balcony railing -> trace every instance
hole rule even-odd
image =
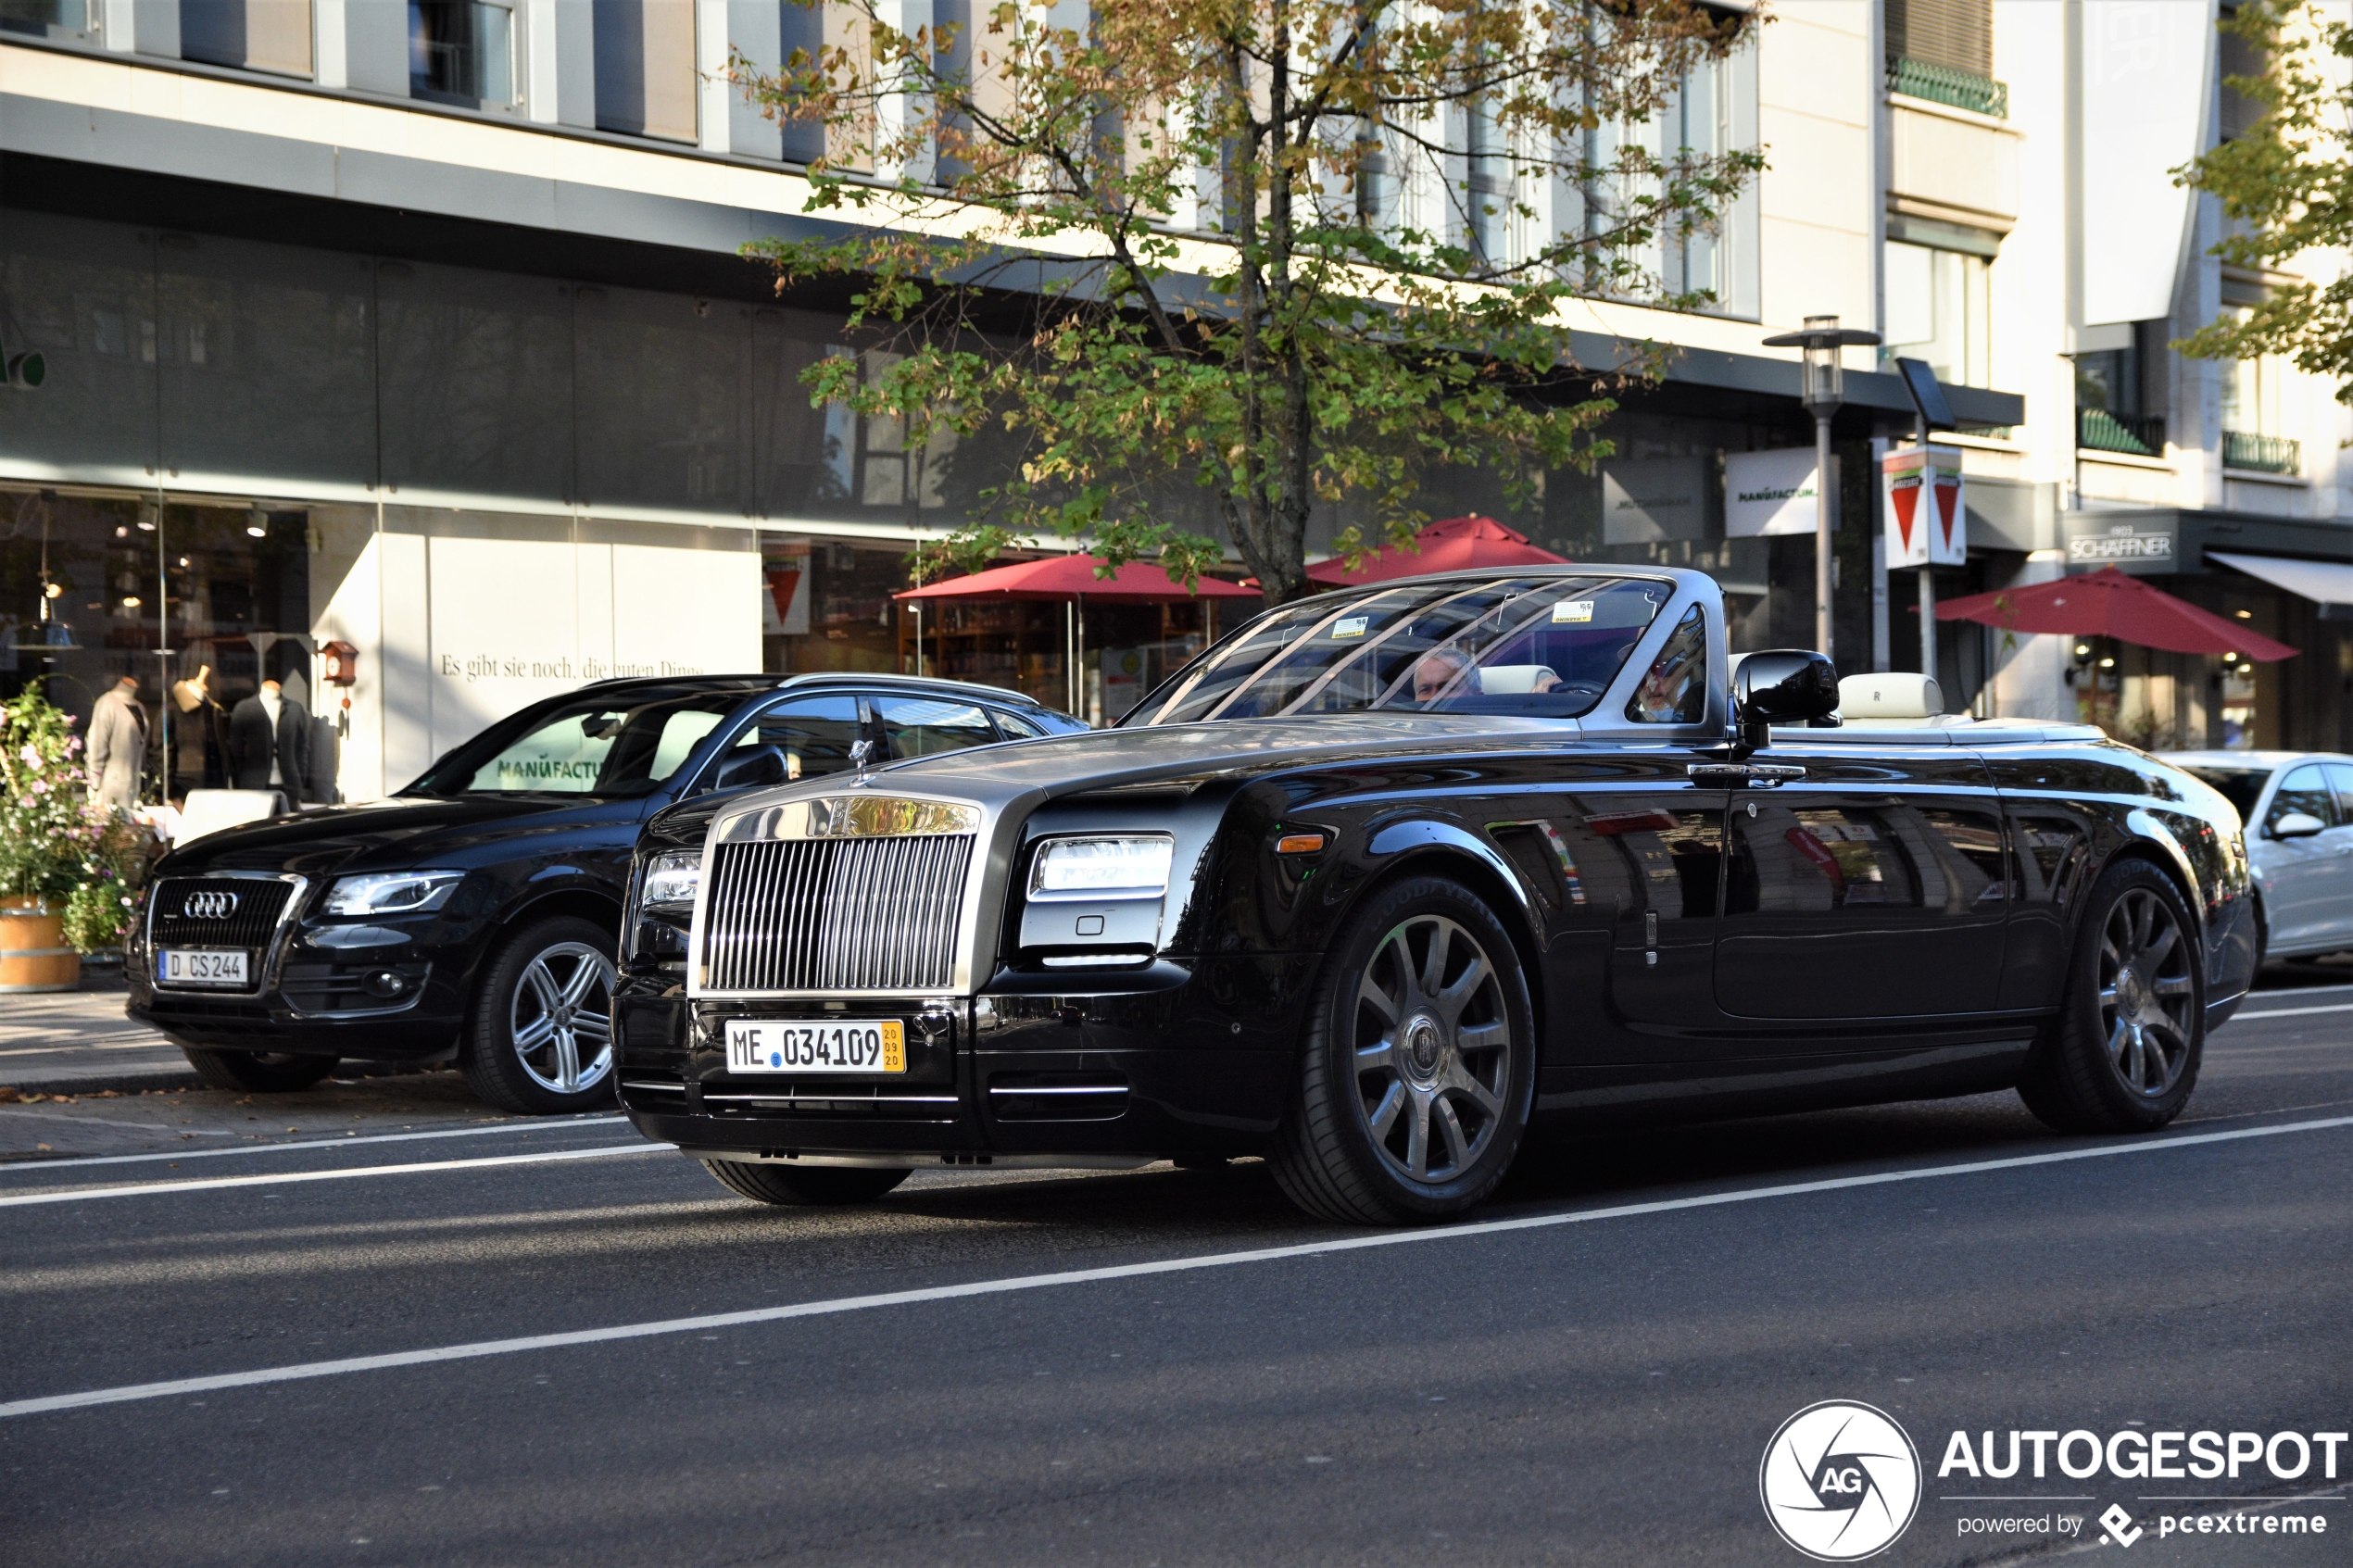
[[[2077,444],[2080,448],[2152,458],[2162,458],[2166,445],[2165,424],[2163,418],[2120,415],[2099,408],[2077,408]]]
[[[2007,86],[2004,82],[1967,71],[1907,56],[1899,56],[1889,59],[1886,82],[1889,91],[1996,118],[2007,118]]]
[[[2222,459],[2224,468],[2280,474],[2293,475],[2301,473],[2300,442],[2293,439],[2225,430],[2222,438]]]

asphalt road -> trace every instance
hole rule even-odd
[[[2353,1560],[2353,1504],[2314,1467],[2286,1481],[2256,1463],[2216,1482],[1937,1475],[1955,1430],[2319,1432],[2353,1426],[2353,985],[2296,990],[2287,975],[2212,1039],[2191,1113],[2155,1140],[2054,1138],[2007,1096],[1545,1142],[1473,1224],[1406,1235],[1332,1231],[1297,1219],[1255,1162],[1190,1173],[924,1174],[869,1210],[816,1214],[750,1205],[610,1120],[429,1128],[422,1135],[0,1168],[0,1560],[31,1564],[1417,1563],[1799,1564],[1759,1503],[1759,1460],[1784,1420],[1816,1400],[1868,1401],[1904,1426],[1927,1469],[1913,1523],[1877,1562],[1963,1564],[2096,1552],[2136,1563],[2340,1563]],[[2096,1516],[2116,1502],[2136,1518],[2130,1548],[2105,1541]],[[2231,1535],[2159,1535],[2162,1516],[2222,1519]],[[2007,1519],[2051,1533],[1979,1534],[1968,1522]],[[2325,1533],[2263,1533],[2291,1514]]]

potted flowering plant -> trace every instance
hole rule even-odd
[[[31,689],[0,706],[0,992],[71,989],[79,981],[80,954],[118,946],[132,913],[132,885],[143,860],[144,830],[125,814],[90,800],[80,737],[72,734],[74,720]]]

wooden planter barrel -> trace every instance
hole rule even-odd
[[[63,940],[63,911],[47,909],[38,899],[21,897],[0,898],[0,994],[69,991],[77,987],[80,976],[80,955]]]

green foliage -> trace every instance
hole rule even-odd
[[[1008,0],[976,11],[972,32],[898,26],[882,0],[832,0],[825,45],[764,72],[738,56],[732,76],[773,118],[823,126],[829,154],[811,168],[812,209],[855,223],[849,235],[754,243],[786,285],[814,277],[851,283],[850,333],[886,353],[826,356],[804,375],[813,399],[901,420],[907,450],[995,425],[1015,436],[1022,459],[956,536],[924,552],[921,569],[970,564],[1044,533],[1084,537],[1106,566],[1151,558],[1189,582],[1224,558],[1222,541],[1189,528],[1188,482],[1277,604],[1302,595],[1309,509],[1352,506],[1372,521],[1341,539],[1353,555],[1412,537],[1422,473],[1455,464],[1500,472],[1514,507],[1531,505],[1548,468],[1588,467],[1609,451],[1593,432],[1627,380],[1657,372],[1663,355],[1647,345],[1602,375],[1578,369],[1570,345],[1572,306],[1592,295],[1693,307],[1705,295],[1667,296],[1655,264],[1667,248],[1704,232],[1764,163],[1760,153],[1654,152],[1647,134],[1692,67],[1744,45],[1746,22],[1686,0],[1097,0],[1076,28],[1066,8]],[[1554,202],[1575,203],[1582,221],[1553,222]]]
[[[2238,229],[2211,251],[2233,266],[2259,270],[2293,270],[2305,253],[2353,245],[2353,147],[2347,128],[2353,95],[2343,76],[2353,57],[2353,25],[2331,19],[2309,0],[2248,0],[2221,23],[2260,51],[2269,66],[2261,76],[2230,76],[2226,84],[2262,108],[2247,133],[2222,144],[2177,172],[2182,183],[2213,195]],[[2227,315],[2174,345],[2194,357],[2240,360],[2269,354],[2289,357],[2306,372],[2337,379],[2339,399],[2353,402],[2353,274],[2325,283],[2283,282],[2243,317]]]
[[[84,952],[114,945],[120,936],[121,908],[144,863],[145,831],[126,816],[89,800],[81,738],[72,733],[73,721],[33,687],[0,706],[0,895],[34,897],[67,910],[69,940]],[[94,937],[86,943],[76,930]]]
[[[67,899],[62,924],[66,941],[82,953],[90,953],[119,949],[134,916],[136,901],[129,884],[109,875],[77,885]]]

